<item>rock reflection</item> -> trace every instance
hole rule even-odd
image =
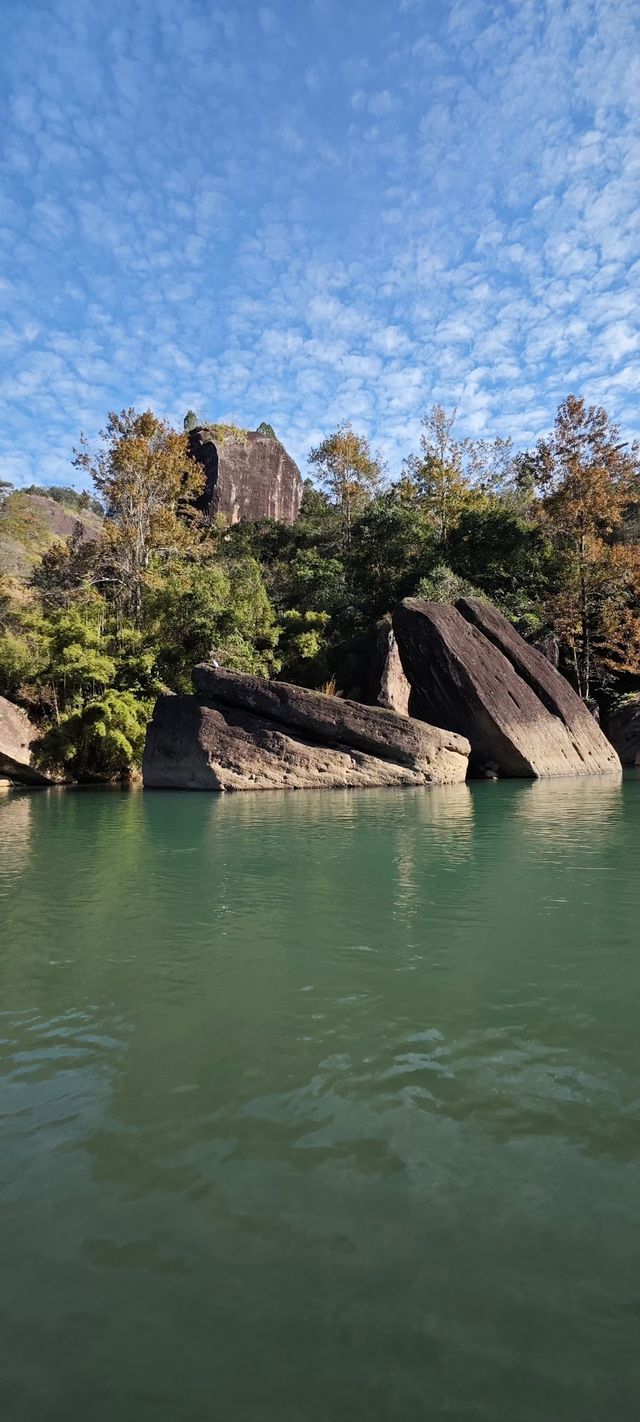
[[[32,793],[42,794],[42,792],[21,791],[7,788],[6,793],[0,790],[0,896],[12,892],[17,876],[23,874],[28,867],[31,835],[31,815]]]
[[[611,830],[611,823],[619,817],[623,791],[623,782],[615,777],[597,776],[591,777],[541,781],[529,783],[518,798],[516,816],[529,830],[545,839],[562,840],[570,836],[588,837],[590,843],[609,835]]]

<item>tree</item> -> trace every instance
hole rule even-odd
[[[302,611],[296,609],[285,612],[281,619],[282,626],[279,649],[282,660],[281,674],[283,679],[305,686],[317,687],[323,685],[328,678],[329,672],[326,653],[328,628],[330,620],[328,613],[310,610]]]
[[[526,518],[503,499],[491,502],[485,507],[464,511],[449,538],[448,560],[455,573],[468,580],[489,597],[500,603],[505,610],[520,617],[542,603],[550,591],[557,566],[557,559],[549,537],[532,518]]]
[[[448,413],[442,405],[435,405],[422,419],[423,430],[420,440],[420,454],[408,456],[406,467],[424,506],[433,520],[440,542],[446,546],[450,533],[464,510],[482,505],[491,486],[495,484],[502,473],[510,446],[508,441],[476,442],[458,439],[454,432],[457,410]]]
[[[198,414],[193,410],[191,409],[186,412],[183,423],[183,428],[186,433],[189,433],[201,424]]]
[[[365,437],[355,433],[349,424],[344,424],[309,453],[309,462],[316,467],[321,484],[326,489],[341,515],[344,542],[347,548],[351,546],[353,514],[378,487],[382,476],[382,466],[379,456],[373,455]]]
[[[152,703],[141,701],[129,692],[110,689],[86,702],[80,709],[63,715],[58,723],[43,734],[35,748],[36,759],[43,768],[63,767],[80,780],[120,780],[128,778],[132,769],[140,764],[147,725],[152,713]]]
[[[108,417],[106,430],[101,433],[101,449],[93,455],[83,435],[74,463],[87,471],[105,504],[107,516],[103,532],[105,563],[110,565],[108,579],[118,592],[121,604],[139,626],[141,617],[143,590],[152,554],[184,551],[191,543],[190,528],[196,518],[192,502],[203,492],[205,481],[204,471],[189,455],[187,433],[178,434],[149,410],[141,414],[130,408],[118,414],[111,412]]]
[[[586,700],[590,697],[594,675],[613,665],[620,670],[640,671],[640,564],[637,546],[630,547],[622,542],[626,510],[638,497],[640,466],[637,447],[623,445],[618,429],[602,407],[586,406],[584,400],[570,394],[558,409],[553,431],[548,439],[540,441],[531,464],[541,494],[543,521],[562,557],[562,582],[550,605],[552,623],[570,652],[579,692]]]
[[[230,669],[267,675],[278,666],[275,655],[279,629],[264,584],[259,564],[251,557],[224,564],[209,560],[200,562],[175,558],[169,567],[156,568],[153,582],[145,593],[144,620],[149,644],[155,648],[158,669],[163,682],[174,691],[191,691],[191,672],[194,665],[214,654],[217,660]]]
[[[65,543],[57,541],[43,553],[41,560],[34,569],[31,578],[31,586],[37,589],[44,605],[49,608],[67,606],[90,585],[95,586],[101,578],[100,549],[98,541],[87,541],[82,523],[77,523]]]
[[[421,503],[408,502],[401,491],[396,487],[377,496],[367,505],[354,524],[353,541],[348,563],[352,586],[361,605],[360,618],[366,623],[383,615],[405,596],[413,593],[419,578],[425,574],[436,559],[436,541],[432,522]]]

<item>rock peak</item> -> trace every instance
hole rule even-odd
[[[225,515],[231,524],[267,518],[292,525],[298,517],[303,491],[303,481],[297,466],[277,437],[271,426],[263,422],[256,431],[241,430],[235,426],[222,424],[200,425],[189,431],[189,450],[205,472],[206,486],[198,505],[210,518],[217,513]]]

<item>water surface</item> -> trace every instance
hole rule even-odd
[[[640,1415],[640,956],[640,780],[501,784],[452,789],[226,797],[93,791],[8,792],[0,801],[0,1417],[13,1422],[431,1422],[628,1422]]]

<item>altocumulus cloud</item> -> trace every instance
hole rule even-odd
[[[101,8],[85,0],[34,0],[17,11],[3,43],[0,322],[2,474],[18,482],[69,480],[69,454],[81,427],[95,435],[108,408],[145,403],[178,422],[188,407],[249,426],[268,418],[303,464],[310,443],[348,417],[383,450],[393,470],[416,440],[421,411],[435,400],[458,407],[467,432],[530,441],[549,425],[558,401],[570,388],[605,403],[628,431],[637,433],[640,122],[640,14],[636,0],[447,1],[315,0],[302,7],[283,0],[206,5],[200,0],[113,0]]]

